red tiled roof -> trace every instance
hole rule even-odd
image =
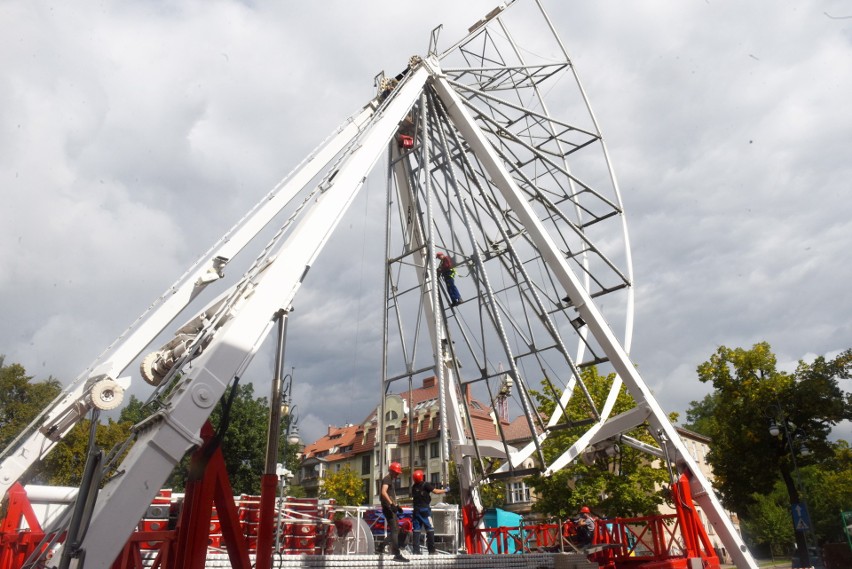
[[[516,417],[508,426],[504,427],[504,436],[508,442],[516,441],[531,440],[531,431],[526,417],[522,415],[523,416]]]
[[[331,449],[336,445],[342,447],[352,445],[352,451],[342,454],[330,454],[325,456],[324,460],[337,460],[365,452],[371,452],[375,444],[378,408],[377,406],[360,425],[337,428],[329,426],[329,434],[306,447],[304,452],[306,458]],[[488,406],[472,398],[468,398],[470,414],[475,437],[480,440],[499,440],[500,437]],[[435,400],[436,408],[439,393],[434,378],[426,378],[423,387],[396,394],[408,403],[409,407],[414,408],[419,404]],[[413,434],[415,442],[437,438],[440,428],[440,418],[433,429],[431,420]],[[400,434],[398,444],[403,445],[411,442],[406,417],[401,422]],[[510,423],[502,419],[501,423],[508,440],[519,438],[514,436],[508,437],[509,433],[522,434],[520,428],[513,428],[518,419]],[[431,418],[440,417],[440,413],[436,409],[427,415]],[[329,439],[337,433],[342,434],[338,439]],[[523,427],[527,423],[522,419]]]
[[[305,458],[316,456],[324,452],[329,451],[336,447],[340,449],[353,446],[356,438],[356,432],[361,429],[361,425],[349,425],[342,427],[329,426],[328,433],[324,436],[305,447],[304,452]],[[328,461],[333,454],[331,453],[325,457]]]

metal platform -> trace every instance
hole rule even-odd
[[[597,569],[598,565],[587,560],[584,555],[576,553],[534,553],[513,555],[408,555],[409,563],[394,562],[391,555],[284,555],[274,557],[272,568],[297,568],[348,569],[354,567],[422,567],[478,569]],[[227,554],[210,554],[207,559],[206,567],[231,567]]]

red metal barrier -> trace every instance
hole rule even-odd
[[[629,569],[640,566],[644,569],[673,569],[686,568],[688,559],[701,558],[703,569],[720,569],[720,562],[702,524],[691,498],[688,477],[685,473],[672,488],[677,514],[627,518],[601,519],[596,524],[593,546],[607,546],[589,555],[589,559],[598,563],[604,569]]]
[[[514,554],[527,553],[535,551],[554,551],[560,549],[560,525],[553,523],[543,523],[512,527],[480,528],[475,530],[476,541],[482,544],[481,553],[490,554]]]
[[[8,505],[6,515],[0,522],[0,569],[19,569],[40,544],[45,535],[33,510],[32,506],[22,485],[16,482],[8,491]]]

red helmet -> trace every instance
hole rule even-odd
[[[441,258],[444,257],[444,253],[440,252],[439,251],[436,255],[437,258]]]
[[[582,506],[580,510],[581,513],[590,513],[590,510],[588,506]]]
[[[401,474],[402,470],[402,465],[398,462],[391,462],[389,466],[389,470],[394,473],[399,474]]]
[[[424,472],[421,470],[415,470],[413,473],[412,477],[415,483],[420,483],[424,481]]]

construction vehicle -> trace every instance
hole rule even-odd
[[[277,327],[276,368],[283,363],[286,331],[298,291],[379,158],[388,156],[381,389],[384,395],[398,382],[429,374],[437,378],[440,408],[442,480],[449,480],[449,463],[455,464],[463,496],[467,552],[481,551],[480,484],[530,472],[527,464],[548,475],[615,440],[646,452],[687,476],[688,486],[740,569],[757,567],[707,481],[627,355],[632,335],[632,272],[624,211],[606,147],[572,63],[540,1],[502,4],[472,26],[464,39],[438,52],[439,27],[434,31],[426,55],[412,57],[400,74],[376,77],[377,95],[351,116],[198,261],[48,407],[0,457],[0,486],[5,494],[85,416],[118,407],[129,380],[122,374],[143,353],[138,375],[151,386],[155,412],[134,427],[133,439],[109,457],[92,448],[80,492],[62,527],[43,531],[51,542],[32,547],[45,567],[110,568],[173,469],[190,449],[203,449],[198,460],[215,462],[215,435],[200,435],[215,404],[237,383],[273,329]],[[469,427],[467,389],[476,389],[495,405],[517,409],[526,419],[533,440],[523,449],[481,444]],[[554,461],[546,461],[541,446],[550,434],[570,426],[563,409],[574,396],[586,402],[589,416],[583,435]],[[534,42],[549,41],[547,57],[539,59],[519,47],[508,24],[508,9],[534,11],[550,34],[534,34]],[[450,253],[465,287],[463,304],[452,306],[437,278],[437,250]],[[268,227],[278,228],[238,279],[216,294],[237,254]],[[615,374],[606,403],[599,410],[582,382],[581,369],[592,365]],[[556,411],[544,421],[531,402],[529,382],[543,378],[547,384],[559,383]],[[560,108],[583,112],[569,121],[551,116],[543,94],[562,81],[573,89],[573,98],[559,100]],[[227,485],[217,475],[199,482],[206,507],[213,501],[222,515]],[[160,349],[150,344],[191,305],[201,305]],[[612,406],[623,384],[637,404],[631,411],[611,417]],[[644,425],[658,444],[653,446],[625,434]],[[246,551],[236,546],[230,562],[235,567],[249,563]],[[263,488],[275,487],[276,476],[266,469]],[[385,472],[389,453],[380,453],[376,470]],[[620,335],[609,325],[616,320],[624,325]],[[269,551],[268,534],[257,560]],[[385,433],[381,412],[377,432]]]

